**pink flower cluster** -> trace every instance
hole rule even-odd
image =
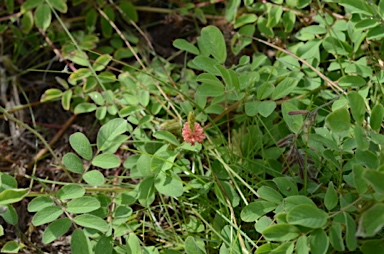
[[[203,129],[200,125],[200,124],[195,122],[193,130],[191,130],[190,125],[188,122],[186,122],[183,127],[182,134],[184,141],[193,145],[197,142],[201,144],[202,142],[206,137],[207,136],[203,133]]]

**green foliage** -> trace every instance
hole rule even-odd
[[[384,1],[314,1],[308,0],[228,1],[223,9],[212,3],[187,1],[176,9],[181,19],[193,17],[196,37],[180,36],[171,42],[177,53],[168,58],[158,55],[151,41],[136,23],[142,24],[137,11],[160,11],[124,1],[102,1],[26,0],[19,6],[11,1],[5,1],[6,12],[20,18],[21,30],[11,20],[0,28],[15,37],[14,57],[3,60],[8,72],[17,70],[12,61],[29,52],[21,42],[32,36],[31,45],[37,49],[45,42],[68,67],[56,79],[57,85],[45,90],[40,103],[59,101],[64,109],[78,115],[91,114],[101,124],[95,140],[80,131],[69,135],[70,151],[66,151],[55,165],[68,175],[55,181],[40,178],[34,170],[30,188],[18,188],[15,178],[8,174],[0,173],[0,215],[9,225],[18,225],[19,219],[14,204],[30,196],[27,210],[32,216],[32,227],[42,227],[42,243],[51,244],[64,235],[71,235],[71,253],[293,253],[374,252],[383,245],[384,209],[383,125],[384,111],[382,103],[384,75],[382,68]],[[201,124],[206,140],[192,145],[185,137],[187,115],[196,115],[187,125],[192,133]],[[18,251],[26,243],[6,242],[1,251],[5,253]],[[73,21],[68,16],[68,6],[81,5],[80,18]],[[217,15],[225,16],[224,25],[210,25]],[[184,63],[173,61],[178,54],[184,55]]]

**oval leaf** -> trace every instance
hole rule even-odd
[[[75,216],[74,222],[79,225],[85,227],[95,229],[102,232],[106,232],[107,231],[109,226],[108,225],[106,221],[99,217],[94,215],[88,214],[84,214],[76,217]]]
[[[73,134],[72,134],[69,139],[70,144],[73,149],[82,157],[87,160],[91,160],[92,158],[93,153],[92,152],[92,148],[90,143],[88,139],[83,133],[78,132]]]
[[[299,229],[292,225],[286,224],[279,224],[277,225],[273,225],[263,231],[262,233],[265,238],[270,241],[288,241],[297,238],[300,234],[301,233]]]
[[[69,171],[79,174],[82,174],[84,170],[83,163],[82,161],[76,154],[72,153],[68,153],[64,155],[62,159],[63,163]]]
[[[60,207],[54,206],[49,206],[51,207],[46,207],[39,211],[35,214],[32,220],[33,225],[36,226],[42,225],[53,221],[57,219],[62,213],[63,215],[63,211]]]
[[[198,41],[205,45],[204,46],[205,48],[209,50],[211,55],[220,63],[224,63],[226,59],[227,55],[226,46],[223,34],[221,33],[220,29],[215,26],[207,26],[201,30],[201,34],[200,41]]]
[[[336,110],[327,116],[329,117],[326,118],[326,122],[332,131],[336,132],[340,132],[348,130],[350,127],[350,116],[348,110],[344,108],[341,108]]]
[[[83,180],[87,183],[92,186],[100,186],[104,185],[105,181],[103,174],[96,170],[92,170],[90,171],[89,171],[83,175]]]
[[[275,209],[277,205],[274,203],[267,201],[259,200],[254,202],[253,202],[244,207],[240,215],[241,219],[246,222],[250,222],[258,220],[260,217],[269,212],[274,210]]]
[[[89,240],[85,234],[81,229],[75,229],[72,234],[71,239],[71,253],[74,254],[89,254],[93,253],[91,247],[91,245]]]
[[[50,8],[47,4],[43,3],[45,4],[40,5],[36,8],[34,16],[35,16],[35,23],[38,28],[40,28],[45,31],[49,26],[51,22],[51,12]]]
[[[24,198],[27,194],[28,193],[28,189],[9,189],[2,191],[0,194],[0,205],[4,205],[18,202]]]
[[[71,199],[78,198],[84,196],[85,192],[86,192],[84,188],[81,186],[77,184],[68,184],[70,185],[63,186],[57,193],[57,198],[59,198],[61,200]]]
[[[77,198],[70,201],[67,205],[66,211],[77,214],[78,213],[85,213],[93,211],[98,209],[99,207],[100,209],[100,203],[96,198],[88,196],[84,196],[84,197]]]
[[[304,204],[296,206],[287,213],[287,219],[288,223],[307,227],[312,228],[320,228],[324,226],[327,222],[327,218],[328,214],[322,210],[321,210],[315,206],[307,204]]]
[[[45,230],[42,237],[42,240],[44,244],[47,244],[52,242],[59,237],[63,235],[68,231],[72,224],[70,220],[67,218],[60,218],[49,225]]]
[[[121,162],[119,157],[117,155],[113,154],[99,154],[101,155],[97,155],[91,162],[94,166],[106,169],[115,168],[119,166],[120,166]]]

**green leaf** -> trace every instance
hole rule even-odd
[[[140,106],[135,106],[129,105],[131,106],[127,106],[123,108],[119,111],[119,116],[122,117],[126,117],[133,114],[134,113],[142,110],[143,108]]]
[[[22,243],[18,243],[14,241],[7,241],[1,249],[1,253],[19,253],[19,251],[23,246],[23,244]]]
[[[73,134],[72,134],[69,139],[70,144],[73,149],[82,157],[87,160],[91,160],[93,155],[91,145],[88,139],[83,133],[78,132]]]
[[[367,182],[366,181],[362,181],[365,169],[362,165],[358,164],[355,164],[353,167],[352,171],[353,175],[353,182],[359,194],[363,194],[368,188]]]
[[[0,205],[3,205],[10,204],[18,202],[24,198],[27,194],[28,193],[28,189],[7,189],[0,192]]]
[[[365,180],[372,186],[375,191],[376,192],[382,195],[384,195],[384,187],[383,183],[384,179],[384,173],[383,171],[371,170],[365,170],[362,175],[364,180]]]
[[[348,93],[348,98],[351,110],[352,115],[356,122],[361,125],[362,124],[364,120],[364,116],[366,111],[365,104],[363,97],[357,92],[353,91],[353,92]]]
[[[378,11],[381,17],[384,17],[384,0],[380,0],[378,4]]]
[[[61,99],[62,106],[64,110],[69,110],[71,105],[70,103],[72,98],[72,94],[73,94],[72,90],[69,90],[65,91],[62,95],[62,101]]]
[[[382,26],[377,26],[369,30],[369,32],[367,34],[366,38],[369,40],[379,40],[383,38],[384,36],[384,27]]]
[[[57,10],[62,13],[66,13],[68,10],[67,3],[66,5],[66,0],[51,0],[49,1],[53,8]]]
[[[33,28],[34,22],[33,13],[31,11],[27,11],[23,16],[21,20],[22,30],[23,33],[28,34],[31,30]]]
[[[154,189],[155,191],[154,184],[154,178],[152,177],[147,177],[139,184],[138,189],[138,200],[141,205],[145,207],[149,207],[153,202],[155,199],[155,194]]]
[[[296,227],[292,225],[286,224],[276,224],[278,225],[273,225],[266,229],[262,232],[263,236],[269,241],[288,241],[297,238],[300,234],[300,230]]]
[[[356,0],[352,1],[348,0],[340,0],[340,5],[341,5],[347,8],[346,9],[351,11],[351,13],[358,13],[370,16],[373,16],[374,14],[371,8],[368,3],[364,0]]]
[[[95,229],[104,233],[105,232],[108,230],[109,226],[107,222],[101,218],[97,216],[90,214],[83,214],[74,218],[74,222],[79,225],[85,227]]]
[[[327,218],[328,214],[322,210],[321,210],[315,206],[307,204],[303,204],[295,207],[290,210],[287,214],[287,219],[288,223],[307,227],[312,228],[320,228],[324,226],[327,222]]]
[[[314,206],[316,206],[314,202],[309,198],[305,196],[299,195],[293,195],[295,196],[290,196],[285,198],[284,201],[284,207],[287,212],[299,205],[306,204]]]
[[[296,7],[300,9],[302,9],[309,5],[312,1],[313,0],[297,0],[297,5]]]
[[[283,118],[288,127],[293,133],[297,133],[301,128],[303,124],[304,120],[302,115],[289,115],[288,113],[292,111],[297,111],[298,109],[295,105],[289,102],[284,102],[282,105],[282,110]]]
[[[48,244],[52,242],[58,238],[62,236],[68,231],[72,224],[71,220],[67,218],[59,218],[59,219],[51,223],[45,230],[42,237],[42,241],[44,244]]]
[[[294,12],[292,11],[285,11],[282,18],[285,30],[283,30],[287,33],[288,33],[292,32],[293,28],[294,28],[296,20],[296,16]]]
[[[362,77],[358,76],[344,76],[339,79],[338,84],[339,85],[344,88],[353,87],[361,87],[365,85],[366,83],[366,82]]]
[[[84,188],[80,185],[76,184],[70,184],[63,186],[56,194],[58,199],[62,200],[78,198],[84,196],[85,192],[86,192]]]
[[[271,37],[270,38],[274,37],[274,33],[272,28],[267,27],[267,19],[266,19],[262,16],[261,15],[258,19],[257,25],[258,31],[259,31],[267,37]]]
[[[274,189],[270,187],[266,186],[261,186],[257,191],[258,196],[259,194],[259,198],[272,202],[276,204],[281,204],[282,200],[283,200],[283,196],[278,192]]]
[[[329,240],[326,234],[323,229],[315,229],[310,235],[310,244],[311,254],[326,254],[329,246]]]
[[[91,164],[97,167],[99,167],[105,169],[116,168],[120,166],[121,162],[120,158],[117,155],[113,154],[101,154],[96,156],[95,156],[92,161]]]
[[[358,125],[356,125],[354,129],[354,137],[356,141],[357,146],[359,150],[364,151],[368,149],[369,147],[369,140],[366,134],[366,132],[364,128]]]
[[[380,21],[377,19],[363,19],[356,23],[355,28],[358,31],[367,29],[375,27],[380,24]]]
[[[66,210],[69,212],[77,214],[82,213],[87,213],[98,209],[99,207],[100,209],[100,203],[96,198],[88,196],[82,196],[84,197],[76,198],[74,199],[69,202],[68,202]]]
[[[167,131],[163,131],[161,130],[156,132],[152,135],[156,138],[162,140],[164,140],[176,146],[179,146],[180,144],[180,143],[175,136],[171,133]]]
[[[344,216],[346,228],[346,232],[345,237],[346,245],[349,251],[354,251],[357,247],[358,245],[356,235],[356,225],[355,221],[349,213],[345,212],[344,211]]]
[[[173,45],[174,47],[187,52],[191,53],[195,55],[199,55],[200,53],[200,52],[196,46],[189,42],[184,39],[177,39],[173,41]]]
[[[270,226],[274,224],[276,224],[272,221],[271,217],[270,219],[267,215],[264,215],[256,221],[255,226],[256,231],[260,233]]]
[[[93,170],[89,171],[83,175],[83,180],[88,184],[92,186],[101,186],[105,184],[105,179],[102,173],[101,173],[97,170]]]
[[[234,89],[239,90],[239,80],[237,75],[233,70],[229,70],[224,67],[224,66],[216,64],[215,67],[216,68],[217,68],[221,75],[227,87],[232,88],[236,88]]]
[[[63,163],[69,171],[74,172],[72,173],[82,174],[84,170],[83,164],[82,160],[75,154],[73,153],[68,153],[64,155],[62,159]]]
[[[379,160],[378,156],[369,150],[362,151],[359,149],[357,149],[356,152],[356,158],[358,162],[362,164],[371,169],[377,169],[379,166]]]
[[[329,239],[331,244],[334,248],[336,250],[342,252],[346,249],[345,248],[342,235],[342,228],[341,223],[333,223],[330,228]]]
[[[335,191],[333,182],[329,182],[327,190],[324,198],[324,202],[325,206],[329,211],[333,209],[337,205],[338,201],[338,196],[336,190]]]
[[[280,244],[277,248],[273,249],[274,250],[269,253],[293,253],[294,247],[294,243],[293,241],[291,242],[287,242]]]
[[[152,157],[146,154],[141,154],[137,162],[137,168],[142,177],[150,176],[153,176],[153,173],[151,169],[151,163]]]
[[[278,84],[272,94],[272,98],[273,100],[277,100],[282,98],[287,95],[291,93],[294,88],[295,90],[295,88],[299,82],[296,78],[286,77],[288,78],[286,78]]]
[[[346,55],[350,54],[353,50],[352,46],[351,46],[345,42],[333,37],[326,37],[328,38],[324,39],[322,44],[325,50],[330,53],[334,55]]]
[[[89,67],[88,56],[85,52],[81,51],[75,50],[71,52],[69,53],[71,54],[65,55],[66,60],[67,59],[69,59],[75,63],[79,65]],[[90,78],[92,78],[91,76]]]
[[[33,200],[28,203],[28,208],[26,209],[30,212],[36,212],[46,207],[52,206],[54,204],[53,200],[49,197],[44,196],[40,196],[33,199]]]
[[[34,15],[35,19],[35,23],[37,27],[42,29],[44,32],[50,26],[52,17],[51,16],[51,12],[50,8],[47,4],[43,3],[36,8]]]
[[[214,66],[219,63],[216,60],[206,56],[198,55],[192,61],[194,68],[207,72],[213,75],[220,75],[220,73]]]
[[[301,254],[308,254],[309,252],[308,244],[308,240],[306,235],[301,235],[297,240],[295,250],[296,248],[296,252],[294,253]]]
[[[268,98],[273,92],[275,88],[273,85],[268,82],[265,82],[265,83],[258,87],[257,90],[257,97],[260,101],[261,100]]]
[[[45,102],[50,101],[57,99],[61,97],[63,93],[61,90],[54,88],[50,88],[52,89],[47,89],[44,93],[41,98],[41,102]]]
[[[328,116],[326,119],[326,122],[329,127],[332,131],[337,132],[347,131],[350,127],[350,116],[348,110],[345,108],[341,108],[334,111],[330,114]]]
[[[246,102],[245,105],[245,111],[246,115],[250,116],[254,116],[257,115],[258,111],[258,107],[260,103],[260,101],[249,101],[251,102]]]
[[[102,151],[107,149],[111,146],[114,145],[114,139],[121,134],[126,132],[129,128],[129,126],[126,120],[120,118],[116,118],[103,125],[100,129],[97,136],[97,146],[98,150]]]
[[[241,27],[239,31],[232,37],[231,44],[232,50],[235,55],[239,54],[241,51],[241,50],[252,43],[252,37],[254,34],[255,30],[255,26],[253,25],[248,25]]]
[[[260,115],[264,117],[267,117],[273,113],[276,108],[276,103],[273,101],[262,101],[258,106],[257,108]]]
[[[372,129],[378,131],[381,127],[382,121],[383,123],[384,111],[384,107],[380,104],[378,104],[374,106],[371,112],[370,122],[369,122]]]
[[[101,16],[101,29],[102,33],[105,38],[109,38],[112,36],[113,30],[112,25],[111,27],[110,21],[113,22],[115,21],[115,17],[114,10],[110,5],[106,5],[106,6],[103,10],[107,17],[108,17],[108,21],[104,16]]]
[[[272,6],[271,10],[267,12],[267,26],[268,28],[272,28],[276,26],[279,22],[281,18],[283,11],[283,10],[282,6]]]
[[[357,235],[359,237],[363,237],[365,238],[374,236],[383,229],[384,223],[384,204],[380,203],[376,203],[362,214],[359,220]]]
[[[98,240],[96,245],[94,248],[94,254],[112,254],[113,252],[112,236],[110,236],[102,235]],[[130,248],[130,243],[128,240],[128,246],[126,247]],[[136,253],[131,251],[127,253]],[[131,232],[130,234],[132,234]],[[139,251],[138,253],[140,253]]]
[[[82,102],[84,103],[80,103],[75,107],[74,112],[76,114],[89,113],[95,111],[97,107],[96,106],[95,104],[86,102]]]
[[[216,189],[216,191],[218,191],[221,193],[225,193],[226,197],[230,202],[232,207],[234,207],[234,208],[238,206],[240,201],[240,198],[233,186],[227,181],[221,181],[221,184],[223,188],[223,190]],[[227,201],[222,200],[223,203],[227,204]]]
[[[16,189],[17,187],[17,181],[10,175],[0,172],[0,190],[2,191],[6,189]]]
[[[206,83],[205,82],[199,86],[198,87],[196,93],[197,95],[204,96],[208,96],[217,97],[223,95],[225,91],[224,86],[221,82],[219,83],[214,83],[212,82]]]
[[[290,180],[285,177],[275,177],[273,180],[273,181],[277,186],[281,193],[285,195],[285,196],[289,196],[298,195],[298,190],[296,184],[294,183]]]
[[[208,50],[209,50],[211,55],[220,63],[224,63],[227,57],[226,45],[225,42],[224,37],[220,30],[220,29],[215,26],[206,26],[208,27],[204,27],[201,31],[201,41]]]
[[[240,216],[243,221],[248,222],[256,221],[262,216],[269,212],[273,211],[276,207],[277,205],[274,203],[268,201],[258,200],[250,203],[242,209]]]
[[[158,192],[165,195],[173,197],[178,197],[182,195],[183,193],[183,185],[182,181],[179,176],[178,176],[174,173],[172,171],[168,171],[166,172],[160,171],[160,173],[156,176],[154,182],[155,180],[154,185]]]
[[[0,214],[0,215],[4,220],[7,223],[11,225],[17,225],[18,223],[18,214],[13,206],[9,204],[9,205],[2,207],[7,210],[1,213]]]
[[[384,249],[384,240],[380,239],[378,240],[370,240],[364,241],[360,248],[362,252],[362,253],[367,254],[372,254],[377,253],[377,250],[381,250]]]
[[[268,242],[262,245],[258,246],[257,251],[256,249],[255,254],[265,254],[270,253],[276,248],[282,244],[270,243],[272,242]],[[286,253],[284,250],[282,253]]]
[[[128,2],[121,2],[119,5],[120,9],[122,10],[125,15],[124,17],[126,17],[134,22],[138,22],[138,14],[135,7],[132,3]]]
[[[44,0],[28,0],[24,2],[21,7],[22,12],[26,12],[25,11],[33,9],[40,5],[44,3]]]
[[[75,229],[72,234],[71,239],[71,253],[74,254],[90,254],[94,253],[92,251],[90,242],[88,238],[85,234],[81,229]]]
[[[59,216],[63,214],[63,210],[59,207],[55,206],[49,206],[51,207],[46,207],[37,212],[33,217],[32,222],[33,225],[36,226],[42,225],[53,221],[57,219]]]
[[[246,14],[243,14],[239,17],[236,20],[234,26],[235,29],[239,28],[247,24],[256,22],[257,20],[257,15],[249,13],[244,13]]]
[[[129,233],[128,240],[128,247],[130,252],[128,253],[142,253],[142,249],[140,245],[140,241],[138,237],[133,233]]]
[[[95,61],[92,65],[95,71],[100,71],[104,70],[111,60],[112,60],[112,56],[107,54],[103,54],[105,55],[100,55]]]
[[[205,254],[205,251],[203,251],[192,236],[188,236],[185,241],[185,250],[187,254]]]
[[[100,106],[104,106],[105,102],[104,98],[103,98],[102,94],[97,91],[93,91],[89,93],[88,92],[89,97],[98,105]]]
[[[225,16],[226,20],[230,22],[233,22],[240,6],[241,1],[239,0],[232,0],[228,1],[228,6],[224,9],[226,9]]]

